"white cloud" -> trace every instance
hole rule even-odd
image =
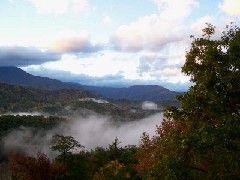
[[[38,10],[39,13],[46,14],[51,14],[49,13],[58,14],[64,14],[70,12],[78,13],[81,12],[89,7],[89,1],[87,0],[26,0],[28,1],[34,5]]]
[[[0,47],[2,46],[6,46],[13,47],[20,46],[29,47],[29,46],[52,51],[56,53],[88,53],[95,52],[101,50],[103,45],[97,42],[93,41],[91,36],[88,31],[84,30],[78,31],[67,29],[61,29],[63,30],[51,32],[53,31],[51,31],[44,33],[38,33],[35,31],[33,31],[29,33],[22,33],[19,35],[11,34],[7,34],[9,33],[0,31]]]
[[[115,34],[112,38],[112,42],[115,44],[116,48],[125,51],[138,51],[146,49],[154,50],[158,50],[162,46],[172,42],[174,42],[182,40],[183,27],[181,26],[177,26],[174,22],[170,21],[166,21],[162,19],[159,15],[155,14],[151,15],[139,18],[136,22],[131,23],[130,25],[126,25],[119,27]]]
[[[194,7],[198,4],[196,0],[187,0],[183,1],[175,0],[153,0],[158,5],[159,9],[159,14],[147,15],[143,17],[140,17],[137,21],[133,22],[128,25],[124,25],[119,27],[116,32],[111,39],[116,48],[125,51],[140,51],[145,49],[150,50],[157,51],[165,45],[183,40],[186,35],[186,23],[184,23],[185,18],[190,14]]]
[[[169,77],[175,77],[179,75],[181,75],[181,68],[172,67],[168,67],[161,70],[162,75]]]
[[[194,7],[198,6],[198,0],[152,0],[158,7],[161,14],[162,18],[169,19],[177,19],[182,18],[188,16]]]
[[[240,16],[240,0],[224,0],[221,4],[220,2],[220,6],[219,6],[221,10],[230,15]]]
[[[90,52],[95,52],[101,49],[100,45],[93,44],[90,39],[90,36],[88,32],[87,31],[83,31],[77,32],[69,30],[65,30],[56,34],[55,37],[52,37],[53,40],[47,45],[49,49],[55,52],[64,53],[76,53],[83,52],[87,53]]]
[[[158,14],[141,17],[137,21],[119,28],[112,40],[117,48],[124,51],[137,51],[138,53],[142,53],[143,56],[139,57],[137,71],[139,75],[138,79],[144,78],[149,80],[155,80],[160,82],[185,83],[190,79],[181,73],[181,67],[185,61],[185,51],[189,48],[191,39],[188,37],[192,34],[195,35],[200,35],[203,28],[207,25],[204,23],[211,23],[217,27],[217,35],[223,30],[223,25],[225,25],[226,17],[222,17],[217,21],[216,17],[207,15],[195,20],[192,24],[186,22],[185,16],[190,13],[192,7],[197,6],[190,3],[195,1],[188,1],[190,6],[183,5],[189,13],[184,14],[176,21],[175,17],[169,19],[165,19],[162,12]]]
[[[124,53],[120,52],[103,50],[97,53],[87,55],[87,56],[66,55],[62,56],[61,60],[53,62],[48,62],[41,65],[34,66],[30,66],[25,69],[37,75],[49,74],[49,77],[60,79],[66,81],[72,81],[90,85],[115,85],[150,84],[154,84],[165,85],[169,83],[171,84],[184,83],[188,82],[188,79],[182,75],[179,63],[182,63],[178,60],[184,58],[179,55],[173,50],[173,56],[171,57],[153,53],[140,52],[136,53]],[[44,74],[39,74],[40,71]]]
[[[44,51],[40,49],[33,47],[8,46],[2,47],[0,45],[0,66],[25,66],[35,64],[41,64],[48,61],[56,61],[60,59],[60,55],[58,54],[47,51]]]
[[[108,16],[104,16],[102,20],[103,24],[106,25],[110,25],[112,23],[112,19]]]
[[[154,79],[157,81],[161,82],[180,83],[184,83],[188,82],[189,79],[181,73],[181,68],[185,61],[185,51],[184,49],[186,48],[187,44],[183,43],[178,43],[174,45],[164,47],[160,52],[150,53],[142,53],[142,55],[139,60],[138,72],[140,77],[149,77],[149,79]]]
[[[75,55],[63,55],[60,61],[54,62],[49,62],[42,65],[41,66],[50,70],[55,70],[72,72],[70,73],[75,74],[84,74],[90,76],[97,77],[101,77],[111,75],[122,74],[128,78],[129,79],[135,79],[139,76],[136,72],[137,64],[138,66],[138,62],[137,60],[138,56],[134,54],[126,54],[114,52],[110,52],[104,51],[106,52],[101,52],[87,56],[80,57]]]

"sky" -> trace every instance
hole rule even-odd
[[[240,25],[240,0],[120,0],[7,0],[0,0],[0,66],[14,66],[19,67],[31,74],[53,78],[69,82],[75,82],[88,85],[109,86],[119,87],[137,84],[154,84],[163,86],[173,90],[186,90],[190,85],[188,77],[181,73],[181,67],[185,61],[185,54],[191,43],[190,35],[201,36],[201,29],[205,27],[205,23],[211,23],[217,27],[217,32],[221,32],[227,23],[234,22]]]

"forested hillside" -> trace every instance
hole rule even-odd
[[[50,91],[46,90],[34,89],[30,88],[26,88],[19,86],[15,86],[11,85],[3,84],[0,83],[0,112],[2,113],[12,111],[12,112],[31,111],[39,111],[43,110],[51,112],[52,111],[56,111],[65,106],[81,98],[94,97],[94,96],[89,93],[84,91],[71,89],[61,90]]]
[[[158,102],[165,105],[177,105],[177,103],[176,96],[181,94],[181,93],[173,91],[157,85],[134,85],[136,86],[132,86],[123,88],[104,87],[84,86],[83,87],[83,88],[96,94],[100,95],[109,99],[118,100],[140,101],[149,101]]]
[[[130,103],[126,104],[120,103],[100,103],[92,101],[90,97],[94,98],[96,96],[88,92],[74,89],[52,90],[45,90],[29,88],[18,86],[3,84],[0,83],[0,114],[6,113],[31,112],[35,112],[46,113],[51,115],[70,116],[77,113],[82,113],[80,112],[86,110],[90,111],[89,114],[96,113],[112,117],[116,120],[124,121],[135,120],[143,118],[155,112],[156,111],[145,111],[141,109],[141,103]],[[135,112],[132,112],[132,108],[134,108]]]

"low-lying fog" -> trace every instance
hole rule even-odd
[[[93,148],[97,146],[106,146],[112,142],[117,137],[120,141],[122,146],[129,145],[137,145],[139,141],[140,136],[146,131],[150,136],[154,134],[156,129],[156,125],[160,124],[162,120],[162,114],[158,113],[147,118],[132,122],[113,124],[107,117],[103,117],[91,116],[85,119],[77,119],[73,121],[68,130],[65,131],[66,134],[69,134],[77,139],[83,145],[88,148]]]
[[[156,114],[148,117],[137,121],[120,123],[114,123],[109,117],[103,116],[92,115],[84,118],[82,117],[73,118],[66,123],[61,123],[59,126],[52,130],[47,132],[35,132],[31,129],[22,127],[14,131],[7,135],[4,139],[4,147],[5,151],[16,151],[14,150],[22,151],[30,155],[35,155],[39,152],[45,153],[50,156],[52,155],[49,150],[51,137],[55,134],[61,134],[69,136],[73,136],[77,140],[87,149],[92,149],[98,146],[106,147],[113,142],[116,137],[118,138],[121,143],[120,146],[131,145],[138,145],[141,135],[145,132],[151,136],[155,134],[156,126],[161,123],[163,118],[161,112]]]

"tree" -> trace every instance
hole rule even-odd
[[[11,176],[13,177],[9,177],[9,179],[30,180],[46,180],[46,179],[50,180],[61,179],[66,172],[66,169],[64,165],[60,163],[54,161],[52,162],[48,159],[46,155],[42,154],[38,154],[36,158],[26,156],[24,155],[16,154],[11,156],[10,155],[9,161],[10,171],[12,175]]]
[[[165,110],[165,116],[166,118],[161,127],[158,128],[158,135],[152,139],[144,135],[139,153],[139,163],[138,167],[139,171],[148,176],[153,176],[161,178],[179,179],[180,178],[187,179],[206,178],[210,179],[217,178],[223,179],[227,178],[232,179],[240,177],[240,85],[240,29],[232,24],[226,27],[226,31],[222,33],[220,38],[213,37],[215,34],[215,27],[207,23],[207,27],[203,31],[203,36],[193,39],[190,50],[186,55],[186,62],[182,68],[183,72],[191,77],[193,85],[186,93],[178,98],[180,102],[180,108],[169,108]]]
[[[55,135],[54,135],[52,139],[52,144],[53,144],[51,148],[53,151],[57,151],[61,153],[59,154],[64,157],[69,154],[74,150],[78,150],[79,148],[83,148],[83,146],[77,141],[72,137],[71,136]]]
[[[116,160],[110,162],[103,167],[97,172],[95,174],[93,178],[94,180],[111,179],[117,179],[115,180],[122,179],[129,179],[131,178],[130,173],[129,173],[124,165],[120,163]]]

